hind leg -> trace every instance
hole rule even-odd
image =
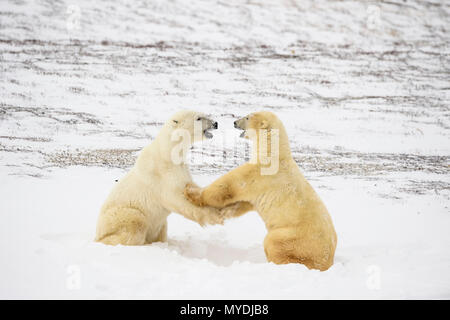
[[[167,221],[165,221],[156,237],[151,234],[147,234],[146,240],[146,244],[150,244],[154,242],[167,242]]]
[[[139,210],[131,208],[113,208],[101,214],[97,226],[97,230],[96,241],[111,245],[141,245],[145,244],[145,240],[148,223],[144,214]]]
[[[304,265],[309,269],[317,269],[321,271],[326,271],[332,264],[333,260],[327,253],[326,255],[321,245],[308,239],[299,239],[296,235],[297,231],[292,228],[281,228],[269,232],[264,241],[264,249],[268,261],[278,264],[298,263]]]
[[[285,234],[284,229],[278,229],[275,231],[270,231],[267,235],[264,240],[264,249],[266,256],[267,260],[276,264],[301,263],[301,262],[292,255],[292,251],[293,251],[290,247],[292,242]]]
[[[266,256],[268,261],[277,264],[281,264],[298,263],[303,264],[310,269],[313,264],[309,255],[305,252],[300,251],[298,245],[298,240],[289,228],[280,228],[275,230],[270,231],[265,238],[264,243],[264,248]]]
[[[162,242],[167,242],[167,229],[168,229],[167,225],[167,221],[166,221],[161,229],[160,233],[159,233],[157,241]]]

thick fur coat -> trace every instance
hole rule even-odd
[[[294,263],[301,263],[312,269],[327,270],[333,263],[337,240],[336,233],[330,216],[324,204],[303,175],[292,157],[286,130],[281,122],[272,112],[257,112],[235,122],[235,127],[244,130],[243,136],[250,139],[250,132],[254,132],[256,136],[253,145],[253,160],[231,171],[217,180],[209,186],[202,189],[195,186],[188,185],[185,191],[186,197],[195,204],[202,207],[209,206],[220,208],[239,201],[247,202],[256,210],[264,221],[268,232],[264,241],[264,248],[268,260],[277,264]],[[278,170],[272,174],[263,172],[273,165],[263,161],[257,156],[261,150],[263,140],[268,153],[278,150]],[[271,150],[273,135],[271,129],[276,129],[279,143],[277,150]],[[261,139],[261,133],[260,129],[267,130],[267,139]]]
[[[192,178],[185,160],[186,153],[191,143],[211,137],[210,129],[217,128],[217,124],[205,115],[194,111],[182,111],[177,113],[166,122],[159,134],[152,143],[142,150],[133,168],[115,185],[102,207],[98,220],[95,240],[109,245],[140,245],[167,240],[167,217],[172,212],[178,213],[189,219],[202,225],[207,224],[223,224],[223,214],[239,214],[233,210],[241,205],[231,206],[221,211],[215,208],[209,207],[200,208],[190,203],[183,195],[184,188],[187,183],[192,183]],[[180,129],[180,133],[187,133],[184,138],[189,141],[183,141],[184,145],[174,135],[174,131]],[[194,131],[195,127],[200,128],[200,134],[196,135]]]

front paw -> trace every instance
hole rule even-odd
[[[201,207],[204,206],[202,199],[202,189],[195,186],[189,183],[185,186],[184,193],[185,197],[192,203],[196,205]]]
[[[221,215],[226,219],[232,218],[240,215],[246,211],[244,207],[241,202],[237,202],[220,209]]]
[[[207,208],[201,209],[200,210],[194,213],[194,218],[200,226],[205,227],[203,226],[210,225],[216,225],[218,224],[223,225],[225,220],[225,217],[223,213],[219,210],[214,208],[209,207],[205,207]]]
[[[222,215],[220,211],[217,211],[217,213],[215,213],[208,215],[204,217],[203,222],[204,224],[213,225],[218,225],[216,224],[222,225],[224,224],[225,218],[223,214]]]

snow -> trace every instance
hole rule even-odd
[[[0,1],[0,217],[0,298],[202,298],[297,299],[301,298],[446,299],[450,298],[450,200],[449,33],[450,6],[444,1],[397,1],[368,3],[360,1],[222,1],[50,1]],[[235,118],[263,108],[275,112],[286,125],[295,159],[330,211],[339,237],[335,263],[327,272],[312,271],[301,265],[276,265],[266,262],[262,243],[267,230],[255,211],[221,225],[202,228],[174,213],[169,218],[169,242],[139,247],[107,246],[93,242],[98,210],[114,183],[132,165],[138,151],[154,137],[165,120],[179,108],[190,108],[210,113],[220,124],[213,140],[192,149],[192,170],[195,181],[203,186],[245,161],[247,147],[232,127]]]
[[[266,262],[262,244],[265,233],[264,224],[256,213],[250,213],[243,217],[228,221],[225,225],[203,228],[174,214],[169,217],[169,242],[139,247],[107,246],[93,242],[97,210],[114,180],[121,171],[78,167],[59,171],[50,179],[38,179],[6,176],[2,181],[3,200],[0,207],[4,221],[1,234],[2,298],[204,298],[245,298],[249,299],[282,298],[448,298],[450,257],[448,253],[449,225],[447,202],[433,195],[399,201],[373,197],[368,190],[374,190],[372,183],[336,178],[327,180],[327,185],[340,186],[337,190],[320,192],[332,215],[339,235],[339,245],[334,266],[326,272],[312,271],[303,266],[294,264],[281,266]],[[79,284],[73,289],[69,284],[74,269],[79,271]],[[369,282],[374,275],[372,268],[380,275],[374,288]],[[215,178],[211,177],[200,182],[204,184]]]

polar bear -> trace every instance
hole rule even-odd
[[[213,137],[210,130],[217,129],[218,124],[202,113],[191,111],[179,111],[167,121],[154,141],[142,150],[135,163],[134,167],[115,185],[102,207],[98,218],[95,241],[113,245],[141,245],[159,241],[167,241],[167,217],[171,212],[175,212],[202,225],[207,224],[223,224],[223,214],[238,214],[235,210],[247,210],[244,204],[233,205],[222,210],[209,207],[198,208],[185,199],[183,192],[186,183],[193,183],[186,161],[186,153],[192,143]]]
[[[333,263],[337,240],[336,233],[330,216],[324,204],[300,171],[292,156],[286,131],[281,121],[272,112],[256,112],[236,121],[234,127],[244,130],[241,136],[248,139],[253,138],[253,147],[252,160],[226,174],[204,189],[189,185],[185,189],[185,195],[190,201],[199,206],[211,206],[219,208],[229,205],[238,201],[248,202],[259,214],[264,221],[268,232],[264,241],[264,248],[267,259],[277,264],[294,263],[301,263],[310,269],[327,270]],[[275,167],[261,156],[275,153],[278,162]],[[269,167],[277,168],[271,173]]]

